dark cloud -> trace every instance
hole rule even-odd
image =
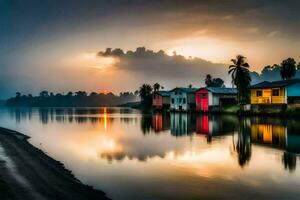
[[[125,70],[132,71],[141,75],[147,75],[147,81],[162,81],[166,83],[170,86],[176,86],[176,83],[184,83],[186,86],[190,83],[198,84],[199,85],[203,84],[203,77],[208,73],[222,78],[228,81],[227,69],[226,65],[222,64],[214,63],[195,57],[186,58],[182,55],[178,55],[174,52],[172,56],[168,55],[162,50],[156,52],[152,50],[147,49],[144,47],[139,47],[134,51],[130,51],[124,52],[123,50],[118,48],[116,49],[107,48],[106,51],[102,51],[98,53],[98,56],[110,57],[114,57],[118,58],[119,62],[117,62],[116,67],[119,70]]]

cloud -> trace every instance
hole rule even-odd
[[[156,52],[152,50],[147,49],[144,47],[139,47],[134,51],[125,51],[119,48],[115,49],[108,48],[104,51],[100,51],[98,54],[99,57],[117,57],[118,61],[115,65],[116,70],[124,70],[128,71],[133,72],[143,77],[147,77],[146,82],[151,80],[151,82],[156,81],[160,82],[161,81],[166,83],[168,87],[173,87],[180,83],[184,85],[181,86],[186,86],[190,83],[193,83],[199,86],[204,84],[203,79],[208,73],[219,77],[228,81],[227,69],[226,65],[212,62],[196,57],[191,57],[187,58],[181,55],[173,54],[175,55],[167,55],[162,49]]]

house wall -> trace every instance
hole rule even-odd
[[[170,99],[170,106],[171,110],[180,110],[179,108],[181,107],[182,109],[181,110],[185,111],[189,109],[187,102],[187,93],[184,92],[180,90],[175,90],[171,92]],[[183,99],[185,99],[185,103],[182,102],[184,102]]]
[[[161,95],[155,94],[154,94],[152,98],[152,106],[155,108],[162,108],[163,102],[163,97]]]
[[[209,106],[219,106],[219,100],[220,96],[217,94],[215,94],[211,93],[212,99],[211,105]]]
[[[170,105],[170,97],[163,97],[163,104],[166,105]]]
[[[283,87],[281,88],[274,88],[256,89],[251,89],[251,104],[285,104],[287,103],[286,99],[286,95],[285,88]],[[272,96],[272,90],[274,90],[275,89],[279,89],[279,96]],[[262,96],[257,96],[257,91],[262,91]]]
[[[187,100],[188,104],[196,104],[195,93],[188,93],[187,96]]]
[[[296,84],[290,85],[286,87],[287,95],[287,97],[300,97],[300,83],[298,83]]]

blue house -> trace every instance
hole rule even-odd
[[[195,93],[197,90],[197,88],[189,88],[177,87],[170,91],[170,110],[177,111],[183,111],[194,110],[196,106]]]

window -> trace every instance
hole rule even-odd
[[[182,102],[182,98],[179,98],[178,101],[180,104]]]
[[[183,102],[185,105],[186,101],[186,98],[183,98]]]
[[[262,96],[262,92],[263,91],[260,90],[256,91],[256,95],[257,97],[261,97]]]
[[[207,97],[207,95],[205,94],[201,94],[201,98],[204,99],[208,98]]]
[[[179,95],[182,95],[182,92],[179,92]]]
[[[175,91],[175,95],[179,94],[177,93],[179,92]]]
[[[174,98],[171,99],[172,104],[174,104]]]
[[[273,89],[272,92],[272,96],[279,96],[279,89]]]

